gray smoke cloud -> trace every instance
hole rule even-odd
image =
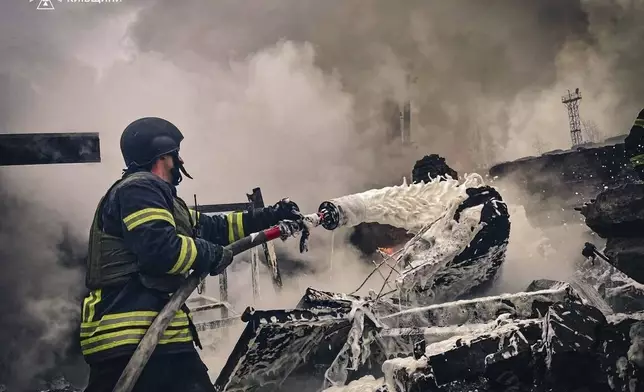
[[[59,241],[58,228],[69,223],[71,236],[84,243],[95,204],[123,167],[117,146],[121,130],[135,118],[154,114],[175,122],[187,136],[181,151],[196,181],[186,181],[179,191],[189,202],[195,192],[200,203],[240,201],[254,186],[261,186],[267,203],[288,195],[310,212],[324,199],[399,181],[402,175],[409,175],[413,162],[428,153],[441,153],[458,172],[481,170],[498,161],[536,153],[536,149],[568,148],[567,115],[560,99],[567,89],[582,89],[581,117],[596,123],[605,137],[626,132],[644,97],[640,82],[643,1],[619,0],[430,1],[342,0],[207,1],[123,0],[118,3],[55,3],[55,11],[36,11],[36,2],[5,0],[0,6],[0,132],[101,132],[103,160],[102,164],[1,168],[2,185],[16,201],[28,195],[29,206],[20,203],[2,214],[2,248],[23,248],[20,258],[14,252],[2,253],[2,264],[10,266],[0,289],[13,294],[0,307],[5,334],[29,324],[36,326],[15,338],[13,347],[26,347],[46,358],[59,348],[41,344],[67,312],[42,313],[36,305],[55,299],[68,306],[76,306],[77,287],[83,279],[56,265],[48,253]],[[401,148],[387,136],[392,114],[383,112],[388,101],[400,103],[411,96],[414,147]],[[11,276],[24,273],[39,290],[27,297]],[[13,368],[2,377],[26,381],[33,369]],[[36,368],[49,368],[54,362],[26,356]],[[0,343],[0,359],[20,352]],[[25,226],[28,236],[12,229],[13,221]],[[40,205],[39,213],[22,213]]]
[[[64,362],[66,356],[76,351],[75,341],[71,339],[78,320],[80,307],[73,299],[80,300],[83,287],[76,284],[83,279],[79,263],[82,257],[78,243],[69,236],[61,218],[53,209],[34,203],[26,195],[15,195],[3,188],[0,192],[0,258],[5,271],[0,277],[0,295],[2,299],[0,323],[0,330],[4,332],[0,337],[0,384],[5,381],[10,391],[21,391],[35,381],[36,377],[45,374],[53,367]]]

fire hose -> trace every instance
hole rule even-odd
[[[112,392],[131,392],[140,375],[168,326],[178,311],[191,294],[208,275],[209,273],[198,274],[193,271],[171,297],[168,302],[155,319],[143,337],[115,386]],[[331,231],[338,227],[339,211],[332,205],[324,205],[320,207],[320,212],[308,215],[300,215],[300,219],[296,221],[282,221],[276,225],[260,232],[251,234],[226,246],[235,256],[254,247],[279,238],[284,241],[289,237],[301,234],[300,243],[300,252],[308,251],[309,228],[321,226]]]

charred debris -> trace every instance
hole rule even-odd
[[[423,290],[418,289],[413,302],[400,295],[359,297],[342,293],[331,293],[309,288],[294,309],[258,311],[248,308],[242,317],[247,326],[214,384],[221,391],[386,391],[639,391],[644,389],[644,279],[637,263],[644,259],[644,215],[644,184],[635,183],[623,170],[626,166],[618,152],[614,157],[617,173],[609,185],[585,184],[583,174],[570,188],[582,183],[586,192],[579,197],[577,212],[597,237],[608,239],[603,253],[591,244],[581,244],[576,276],[570,281],[535,280],[522,292],[491,296],[485,294],[504,258],[509,231],[508,209],[491,216],[482,215],[481,220],[490,220],[489,231],[482,233],[449,265],[438,273],[444,279],[436,279],[426,293],[444,292],[441,298],[428,294],[422,304]],[[357,227],[354,238],[373,232],[383,240],[375,245],[393,247],[410,239],[398,229],[371,224]],[[466,276],[461,271],[485,264],[485,278],[475,283],[470,281],[468,291],[444,290]],[[588,151],[577,148],[568,159],[576,159],[573,154],[605,154],[607,160],[620,146],[600,146]],[[486,195],[478,199],[479,204],[499,204],[500,195],[482,192]],[[420,180],[417,168],[432,160],[431,168],[440,162],[440,157],[430,156],[416,164],[414,181]],[[585,172],[595,182],[592,167]],[[552,156],[534,158],[549,161]],[[471,191],[471,199],[481,193]]]

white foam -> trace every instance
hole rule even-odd
[[[457,198],[448,205],[448,209],[421,237],[422,241],[416,246],[406,247],[399,257],[404,259],[409,264],[395,282],[404,292],[418,286],[425,288],[430,287],[437,273],[453,260],[457,256],[464,251],[483,226],[479,224],[482,206],[477,206],[463,210],[458,223],[452,218],[461,201]]]
[[[397,261],[405,260],[406,265],[402,273],[396,280],[398,287],[405,291],[418,286],[425,288],[432,285],[437,273],[442,270],[459,254],[466,248],[483,226],[479,223],[482,209],[480,205],[461,210],[459,222],[453,219],[455,212],[464,200],[468,198],[466,189],[480,187],[485,185],[483,178],[477,174],[466,174],[462,183],[454,179],[441,180],[437,178],[429,182],[407,185],[404,181],[402,185],[373,190],[329,200],[341,209],[341,224],[345,226],[354,226],[361,223],[378,223],[403,228],[414,234],[420,234],[417,238],[407,243],[403,249],[396,257]],[[457,296],[464,293],[486,277],[488,263],[477,263],[465,271],[457,271],[463,275],[462,283],[448,294]]]
[[[371,190],[330,200],[334,204],[342,208],[344,226],[353,226],[363,223],[380,223],[406,229],[412,232],[417,232],[429,223],[437,220],[448,210],[455,208],[468,197],[465,189],[479,187],[485,185],[481,176],[477,174],[467,174],[462,182],[449,178],[440,182],[438,177],[427,183],[407,184]]]
[[[389,391],[402,391],[406,390],[405,386],[400,384],[395,375],[398,371],[403,370],[409,375],[413,374],[418,369],[427,367],[427,360],[425,356],[417,360],[412,357],[406,357],[404,358],[395,358],[385,361],[382,366],[382,370],[385,375],[385,381]]]
[[[375,392],[381,387],[385,384],[384,378],[375,379],[373,376],[368,375],[361,378],[357,380],[351,381],[348,385],[344,386],[333,386],[323,390],[322,392]]]

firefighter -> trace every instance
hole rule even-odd
[[[265,229],[284,219],[297,220],[298,206],[286,198],[270,207],[220,216],[201,215],[189,209],[176,190],[184,175],[189,178],[179,151],[183,135],[175,125],[161,118],[149,117],[136,120],[127,126],[121,137],[120,146],[126,167],[121,178],[112,185],[98,204],[91,227],[86,276],[86,284],[89,294],[83,299],[80,341],[83,356],[91,368],[87,392],[112,391],[139,342],[157,314],[190,271],[218,275],[231,263],[233,256],[224,246],[251,233]],[[135,386],[133,391],[214,391],[205,366],[194,347],[200,343],[188,309],[184,304],[167,329]]]
[[[628,135],[625,140],[625,150],[627,159],[629,159],[633,167],[641,180],[644,180],[644,108],[639,113]]]

